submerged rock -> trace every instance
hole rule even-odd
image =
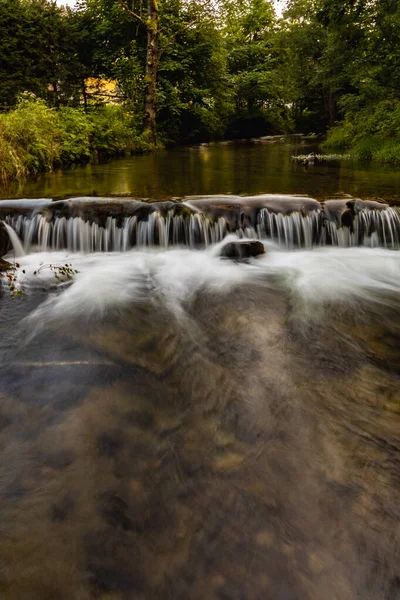
[[[264,254],[265,254],[265,250],[264,246],[260,241],[252,240],[247,241],[243,241],[231,242],[223,246],[221,250],[220,257],[227,258],[232,260],[241,261]]]

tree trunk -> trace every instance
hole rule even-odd
[[[148,0],[147,40],[146,75],[145,112],[145,126],[144,130],[150,142],[155,145],[157,140],[156,133],[156,96],[157,74],[159,57],[158,46],[159,33],[158,28],[158,11],[157,0]]]
[[[83,98],[84,108],[85,114],[87,111],[88,106],[87,97],[87,92],[85,80],[83,78],[82,83],[82,94]]]

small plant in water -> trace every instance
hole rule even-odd
[[[23,293],[21,289],[16,286],[17,281],[15,273],[16,268],[19,268],[19,264],[16,263],[11,270],[6,272],[5,276],[7,285],[9,290],[10,296],[13,299],[22,297]]]
[[[64,265],[42,264],[38,269],[33,272],[33,275],[37,275],[42,271],[49,268],[57,282],[62,283],[72,280],[74,275],[79,273],[79,271],[73,268],[72,263],[65,263]],[[10,296],[12,299],[21,298],[23,295],[23,290],[17,285],[16,269],[20,268],[19,263],[15,263],[11,265],[4,274],[0,273],[0,276],[4,276],[6,279],[6,283],[9,290]],[[24,275],[26,270],[21,270]]]
[[[79,273],[79,271],[73,268],[71,263],[66,263],[63,265],[51,265],[53,264],[46,265],[42,265],[32,274],[37,275],[41,271],[48,268],[52,271],[56,280],[60,282],[63,282],[72,280],[74,275]]]

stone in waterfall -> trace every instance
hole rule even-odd
[[[11,242],[7,231],[3,224],[3,223],[0,222],[0,258],[7,254],[8,252],[11,248]]]
[[[243,241],[238,241],[228,243],[222,247],[220,255],[221,257],[226,258],[233,260],[240,261],[244,261],[251,257],[255,257],[260,255],[265,254],[265,250],[264,246],[260,241],[252,240],[247,240]]]

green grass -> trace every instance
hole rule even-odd
[[[397,165],[400,165],[400,100],[384,100],[373,105],[367,106],[357,111],[346,113],[343,121],[330,129],[326,140],[321,147],[326,150],[347,152],[364,161],[372,161]]]

